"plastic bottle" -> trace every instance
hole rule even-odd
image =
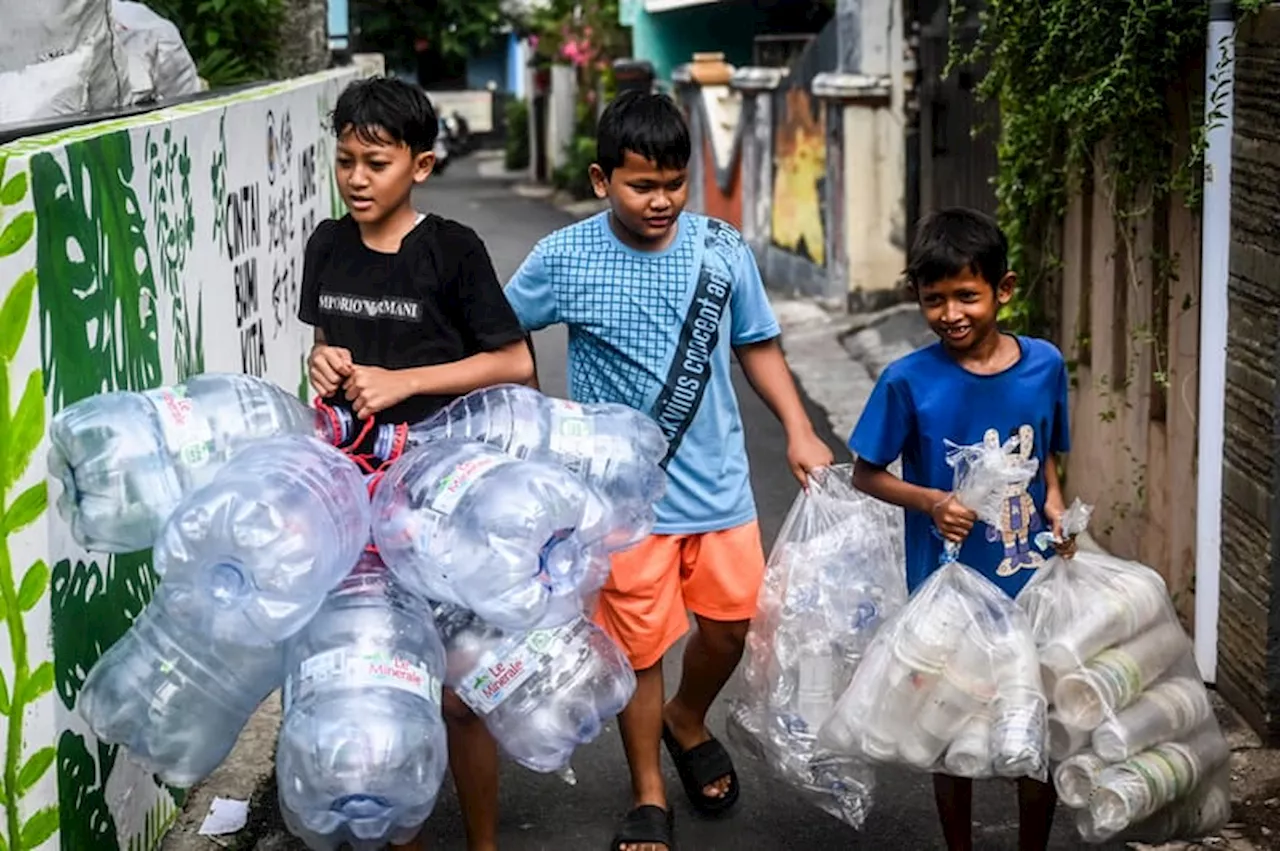
[[[512,631],[562,624],[582,611],[581,599],[598,588],[608,572],[602,572],[607,555],[604,542],[610,527],[609,509],[600,495],[560,466],[519,460],[488,444],[443,439],[425,444],[392,464],[374,494],[373,537],[388,566],[408,588],[429,599],[457,604],[473,611],[495,626]]]
[[[186,627],[187,618],[174,615],[165,596],[158,594],[118,642],[108,649],[90,671],[80,691],[76,708],[96,737],[104,742],[122,746],[130,758],[174,787],[189,788],[207,777],[225,760],[255,709],[284,679],[283,651],[280,645],[266,647],[211,640],[209,636]]]
[[[661,466],[669,446],[660,428],[651,418],[629,407],[610,403],[580,404],[546,396],[531,388],[518,385],[502,385],[469,393],[418,426],[410,427],[408,442],[412,445],[431,439],[458,438],[485,442],[521,459],[560,464],[593,486],[613,506],[616,520],[609,542],[611,548],[620,548],[639,541],[651,531],[654,522],[653,507],[665,492],[665,472]]]
[[[376,554],[366,554],[351,575],[327,597],[321,610],[302,632],[288,642],[284,714],[276,758],[280,804],[288,828],[312,849],[335,850],[347,842],[357,851],[374,851],[391,843],[407,843],[418,833],[433,809],[447,764],[447,737],[441,714],[441,685],[445,668],[444,651],[426,603],[396,585]]]
[[[266,380],[247,375],[211,373],[192,377],[185,384],[142,392],[112,392],[89,397],[61,410],[50,423],[49,471],[63,486],[56,505],[76,541],[87,549],[102,552],[131,552],[149,548],[181,498],[203,485],[240,449],[261,439],[284,434],[313,435],[328,440],[326,421],[295,397]]]
[[[564,770],[576,748],[597,738],[606,721],[621,712],[633,696],[637,680],[626,658],[606,634],[582,617],[567,625],[506,636],[476,621],[452,623],[453,632],[445,638],[450,654],[460,653],[475,663],[452,679],[466,664],[450,664],[450,687],[481,717],[504,751],[519,764],[543,774]]]
[[[327,593],[349,573],[369,539],[370,504],[364,474],[343,453],[311,437],[285,436],[262,440],[238,453],[208,484],[186,497],[178,506],[155,545],[154,564],[167,597],[190,599],[182,610],[199,621],[189,626],[216,640],[269,644],[282,641],[302,628],[318,610]]]

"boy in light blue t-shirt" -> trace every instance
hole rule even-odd
[[[1017,277],[1007,267],[1007,240],[994,221],[977,211],[954,209],[937,212],[922,223],[908,259],[908,279],[925,319],[941,341],[892,363],[881,376],[848,443],[856,456],[855,485],[866,493],[905,509],[907,588],[913,592],[939,565],[944,539],[963,543],[959,560],[983,574],[1013,598],[1049,556],[1035,548],[1035,532],[1049,528],[1058,536],[1064,507],[1056,456],[1069,451],[1068,376],[1062,356],[1050,342],[1002,333],[997,322],[998,309],[1012,298]],[[976,515],[953,499],[953,470],[946,462],[946,441],[964,446],[989,441],[1003,446],[1010,437],[1017,437],[1017,453],[1038,459],[1040,473],[1027,488],[1006,496],[1007,530],[999,534],[985,525],[974,530]],[[935,794],[949,851],[971,850],[971,781],[935,774]],[[1039,851],[1047,846],[1056,800],[1053,786],[1025,778],[1019,782],[1020,851]],[[902,479],[887,471],[887,465],[902,457]],[[1058,551],[1068,556],[1074,545],[1067,543]]]
[[[811,469],[829,464],[834,455],[813,431],[778,343],[779,331],[750,250],[736,230],[717,220],[681,212],[687,200],[690,139],[683,117],[668,97],[635,92],[622,95],[606,109],[599,122],[597,163],[590,168],[597,196],[610,200],[610,211],[554,233],[539,244],[507,287],[507,298],[527,331],[562,322],[569,327],[569,394],[579,402],[620,402],[653,416],[669,440],[667,493],[658,506],[655,532],[637,547],[617,556],[594,619],[624,649],[637,673],[637,692],[619,720],[632,778],[634,805],[614,837],[613,851],[671,849],[673,826],[660,766],[660,742],[665,742],[694,808],[707,815],[724,813],[738,800],[738,780],[727,751],[705,728],[706,713],[739,661],[765,567],[749,476],[742,421],[731,379],[731,355],[736,355],[750,383],[786,427],[789,467],[803,483]],[[699,626],[687,645],[680,690],[664,705],[662,665],[663,655],[688,629],[689,610]]]

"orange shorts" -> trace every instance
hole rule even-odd
[[[726,530],[691,534],[651,535],[636,546],[613,556],[611,575],[600,594],[594,621],[622,648],[637,671],[653,666],[689,629],[687,611],[717,621],[741,621],[753,618],[766,564],[757,520]]]

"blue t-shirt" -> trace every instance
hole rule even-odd
[[[525,329],[534,330],[561,322],[569,326],[569,395],[578,402],[620,402],[652,416],[671,442],[666,495],[657,507],[656,533],[683,534],[728,529],[755,519],[755,505],[750,487],[742,421],[731,379],[731,347],[769,340],[780,334],[751,251],[737,231],[720,221],[688,213],[679,216],[674,242],[662,252],[642,252],[624,245],[612,231],[607,212],[550,234],[535,247],[506,289],[508,300]]]
[[[946,441],[962,445],[978,444],[993,437],[1002,445],[1012,436],[1020,436],[1018,451],[1039,459],[1039,472],[1026,491],[1007,495],[1011,530],[1001,534],[979,521],[963,544],[959,561],[979,571],[1014,598],[1046,558],[1034,545],[1034,535],[1046,526],[1042,514],[1046,491],[1044,472],[1045,455],[1069,452],[1068,376],[1060,351],[1044,340],[1019,337],[1021,360],[1000,373],[987,376],[974,374],[957,365],[938,342],[892,363],[881,376],[849,440],[849,449],[866,462],[885,467],[901,455],[905,482],[950,492],[954,486],[954,470],[946,463]],[[913,591],[938,567],[943,544],[928,514],[906,511],[906,565],[908,590]]]

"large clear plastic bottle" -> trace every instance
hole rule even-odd
[[[189,619],[181,610],[182,601],[171,601],[163,594],[164,585],[119,642],[108,649],[90,671],[78,696],[77,709],[98,740],[123,747],[128,757],[174,787],[189,788],[204,779],[224,761],[255,709],[284,679],[283,651],[281,645],[261,646],[211,640],[210,636],[188,627]]]
[[[558,465],[519,460],[486,443],[442,439],[425,444],[391,465],[374,494],[373,537],[387,564],[405,586],[429,599],[462,605],[499,628],[516,631],[564,623],[582,611],[581,598],[594,592],[604,582],[610,514],[605,501],[589,486]]]
[[[610,547],[621,548],[639,541],[653,529],[655,504],[665,492],[665,472],[661,466],[669,446],[660,428],[650,417],[628,406],[609,403],[581,404],[546,396],[535,389],[518,385],[502,385],[469,393],[423,423],[409,428],[410,445],[440,438],[460,438],[488,443],[518,458],[561,464],[590,484],[609,501],[615,512],[615,527],[611,533]]]
[[[328,598],[308,627],[288,642],[284,717],[276,757],[280,806],[288,828],[316,851],[333,851],[347,843],[357,851],[373,851],[391,843],[407,843],[418,833],[433,809],[447,764],[447,737],[441,714],[441,686],[445,668],[444,652],[427,604],[396,584],[376,554],[367,553],[353,572]]]
[[[185,384],[142,392],[112,392],[89,397],[60,411],[50,423],[49,471],[63,486],[56,506],[78,542],[88,550],[103,552],[130,552],[149,548],[182,496],[204,485],[238,450],[261,439],[284,434],[314,435],[329,439],[327,420],[270,381],[248,375],[211,373],[191,377]]]
[[[347,456],[314,438],[293,435],[266,439],[243,450],[219,471],[210,483],[189,495],[178,505],[155,546],[154,563],[169,597],[190,597],[189,611],[198,623],[190,625],[209,637],[251,643],[278,643],[301,629],[319,608],[327,593],[351,571],[369,538],[370,504],[364,474]]]
[[[504,751],[518,763],[536,772],[549,773],[565,770],[577,747],[595,740],[606,722],[626,706],[635,692],[636,676],[623,653],[604,632],[583,617],[560,627],[507,635],[456,609],[441,624],[449,655],[447,684],[481,717]]]

